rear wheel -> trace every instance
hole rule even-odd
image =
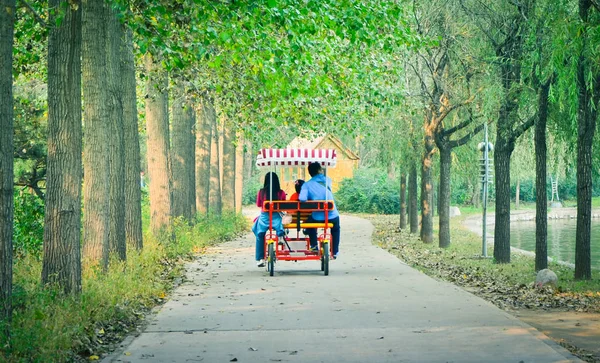
[[[323,270],[325,276],[329,276],[329,259],[330,255],[329,244],[328,242],[324,242],[322,245],[322,254],[321,258],[322,264],[322,272]]]
[[[269,275],[272,276],[274,275],[275,252],[273,242],[268,245],[268,265]]]

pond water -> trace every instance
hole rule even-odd
[[[548,220],[548,257],[571,263],[575,263],[575,243],[576,219],[559,219],[557,220]],[[528,251],[535,251],[535,221],[524,221],[522,222],[511,222],[511,246],[517,248]],[[593,269],[600,269],[600,221],[592,219],[591,228],[591,263]]]

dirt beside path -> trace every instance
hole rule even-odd
[[[524,322],[534,327],[571,351],[576,353],[583,359],[590,362],[600,362],[600,314],[573,312],[569,312],[524,310],[512,314]]]

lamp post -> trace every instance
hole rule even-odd
[[[493,165],[490,161],[489,154],[493,149],[493,144],[488,141],[488,132],[487,123],[484,124],[484,142],[478,143],[478,149],[484,154],[480,160],[480,170],[483,193],[482,194],[483,208],[482,231],[482,256],[487,258],[487,217],[486,219],[489,184],[492,179],[491,169]]]

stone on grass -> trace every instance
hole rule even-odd
[[[451,206],[449,212],[450,217],[460,216],[461,214],[461,213],[458,207],[454,206]]]
[[[558,279],[556,274],[552,271],[549,269],[543,269],[538,272],[536,277],[535,286],[537,288],[541,288],[544,286],[551,285],[555,287],[557,286]]]

